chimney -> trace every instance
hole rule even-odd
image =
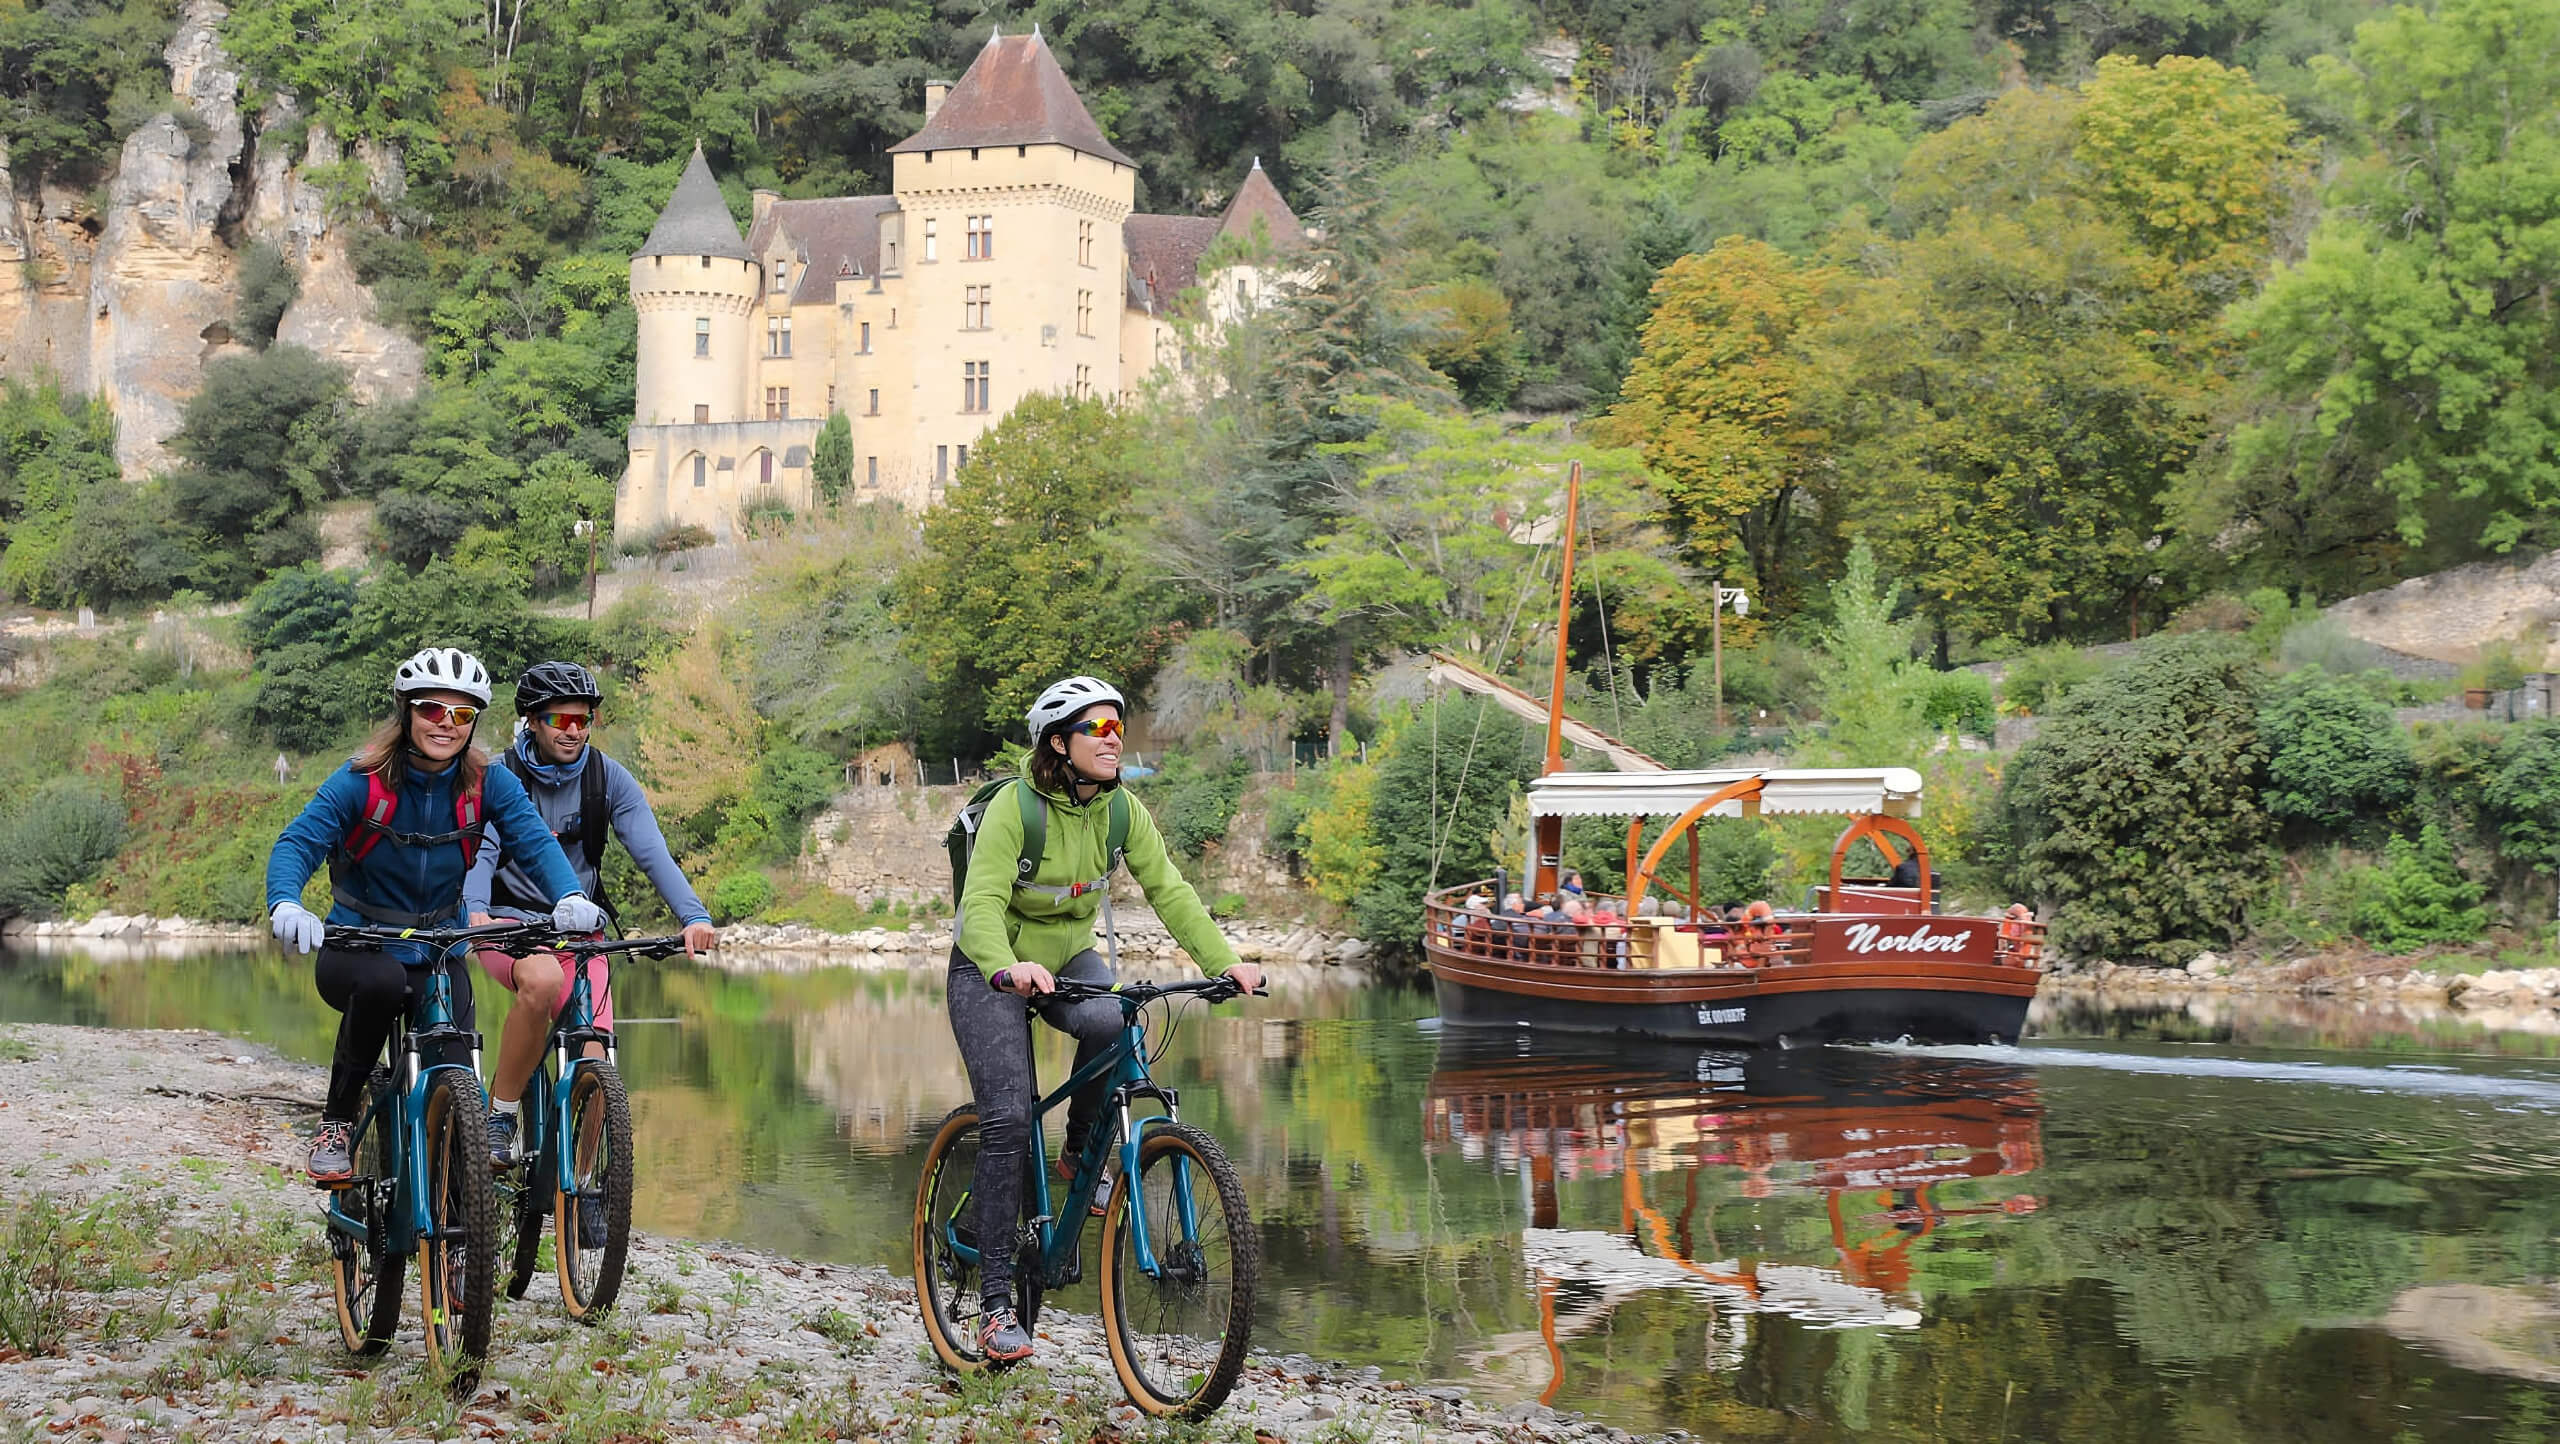
[[[924,93],[924,119],[928,125],[932,122],[946,98],[950,86],[946,81],[933,80],[926,83]]]
[[[772,189],[758,188],[752,191],[752,213],[751,226],[764,223],[778,197],[778,193]]]

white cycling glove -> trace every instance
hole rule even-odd
[[[321,919],[296,902],[287,901],[277,904],[271,915],[271,929],[276,939],[292,951],[308,954],[321,947],[325,928]]]
[[[554,927],[563,933],[588,933],[600,930],[606,921],[602,908],[583,895],[572,894],[558,901],[551,919]]]

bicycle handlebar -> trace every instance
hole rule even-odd
[[[1064,978],[1055,978],[1053,990],[1048,996],[1063,1001],[1074,1002],[1098,999],[1114,999],[1133,1010],[1171,996],[1196,995],[1213,1004],[1231,1000],[1244,994],[1244,989],[1231,978],[1222,976],[1161,983],[1139,979],[1113,988]],[[1255,996],[1268,996],[1268,989],[1256,989]]]
[[[324,929],[324,947],[353,951],[379,950],[393,944],[408,943],[439,950],[461,944],[502,944],[528,941],[552,931],[547,923],[507,920],[480,925],[451,928],[399,928],[378,926],[327,924]]]
[[[660,959],[682,955],[686,952],[686,942],[682,936],[610,940],[588,938],[581,935],[575,938],[564,937],[550,946],[558,951],[585,956],[612,954]]]

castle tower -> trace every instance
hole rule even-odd
[[[713,474],[720,466],[735,470],[735,451],[715,457],[716,429],[750,420],[749,317],[761,290],[761,275],[732,220],[699,143],[644,246],[631,259],[630,294],[637,317],[636,389],[630,465],[618,494],[615,525],[625,535],[672,523],[691,522],[723,535],[734,518],[715,500],[735,478]]]
[[[899,338],[912,385],[904,450],[913,459],[922,503],[937,499],[978,435],[1029,393],[1116,396],[1123,388],[1121,325],[1127,274],[1122,224],[1133,208],[1137,167],[1103,136],[1037,29],[1027,36],[994,35],[918,132],[890,149],[897,214],[884,232],[884,253],[897,254],[907,297]]]

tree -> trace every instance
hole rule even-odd
[[[2294,126],[2281,100],[2256,87],[2247,75],[2204,57],[2167,55],[2150,66],[2122,55],[2102,56],[2077,113],[2072,157],[2084,174],[2083,192],[2131,226],[2137,243],[2182,265],[2217,273],[2217,286],[2243,284],[2265,264],[2274,230],[2294,201],[2305,172],[2305,159],[2295,145]]]
[[[235,330],[253,349],[264,350],[274,342],[280,322],[300,291],[300,276],[288,257],[272,243],[256,240],[241,250],[238,277],[239,297],[235,314]]]
[[[2256,728],[2259,663],[2243,641],[2209,633],[2159,638],[2122,667],[2079,685],[2057,704],[2011,766],[2000,806],[2015,861],[2013,882],[2048,911],[2054,945],[2071,955],[2173,964],[2236,936],[2251,901],[2274,873],[2273,822],[2263,804],[2266,752]]]
[[[1764,242],[1729,236],[1706,253],[1683,257],[1664,271],[1651,290],[1656,307],[1605,434],[1640,449],[1692,558],[1710,575],[1748,564],[1763,606],[1783,612],[1797,587],[1798,532],[1828,512],[1828,440],[1810,414],[1811,362],[1796,344],[1800,332],[1823,322],[1837,305],[1841,276],[1827,268],[1803,266]]]
[[[815,439],[811,454],[812,478],[822,504],[832,507],[838,505],[851,484],[854,460],[848,416],[842,411],[832,411]]]
[[[94,578],[74,579],[85,513],[94,511],[97,501],[126,493],[114,456],[114,416],[104,402],[65,395],[57,378],[40,374],[30,379],[0,378],[0,592],[47,604],[109,601],[123,589],[97,586]]]
[[[1368,805],[1369,852],[1362,852],[1358,869],[1366,874],[1352,904],[1363,936],[1391,949],[1412,952],[1420,944],[1423,895],[1432,888],[1489,877],[1496,863],[1490,839],[1505,820],[1516,790],[1537,772],[1532,735],[1515,720],[1478,699],[1427,703],[1421,717],[1404,725],[1378,769]]]
[[[319,538],[308,512],[343,486],[353,431],[345,375],[337,366],[298,346],[281,344],[249,357],[220,361],[208,368],[203,386],[188,403],[170,445],[187,463],[167,479],[175,518],[197,538],[199,585],[220,595],[240,595],[261,573],[317,556]]]
[[[2307,252],[2229,319],[2264,389],[2266,412],[2235,430],[2227,473],[2238,498],[2205,510],[2198,524],[2220,533],[2278,510],[2295,556],[2355,548],[2388,564],[2390,540],[2412,549],[2440,535],[2496,551],[2551,538],[2546,519],[2560,498],[2560,309],[2549,302],[2560,277],[2560,191],[2545,182],[2560,166],[2560,10],[2538,0],[2446,0],[2430,12],[2404,6],[2358,27],[2349,62],[2328,66],[2327,80],[2374,138],[2374,148],[2340,174]],[[2328,496],[2375,496],[2383,507],[2345,514]]]
[[[1882,582],[1871,550],[1863,542],[1852,547],[1843,574],[1830,588],[1832,619],[1825,632],[1820,699],[1829,726],[1819,750],[1837,765],[1867,767],[1909,764],[1917,760],[1923,741],[1927,674],[1912,661],[1910,627],[1894,619],[1897,589]]]
[[[896,617],[911,637],[926,676],[941,693],[945,725],[968,729],[946,738],[947,745],[983,745],[991,735],[1018,734],[1022,712],[1039,690],[1063,675],[1101,674],[1127,691],[1142,687],[1168,641],[1163,625],[1181,612],[1182,599],[1139,584],[1131,559],[1110,536],[1128,498],[1140,436],[1132,415],[1107,402],[1037,394],[1026,398],[972,449],[971,460],[924,522],[924,552],[901,573]]]
[[[2386,704],[2353,680],[2335,677],[2314,666],[2281,678],[2269,687],[2258,718],[2259,732],[2269,754],[2265,806],[2274,818],[2329,830],[2341,829],[2358,820],[2385,817],[2412,799],[2415,789],[2415,763],[2410,741]]]

